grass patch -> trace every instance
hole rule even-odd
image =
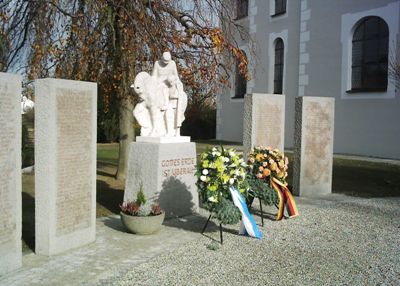
[[[97,162],[108,163],[109,163],[117,165],[118,163],[119,151],[119,147],[118,143],[111,143],[109,144],[98,144],[97,147]]]

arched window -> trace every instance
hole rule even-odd
[[[283,90],[283,78],[284,58],[284,44],[282,39],[278,38],[275,42],[275,52],[274,73],[274,93],[277,94],[282,94]]]
[[[239,66],[240,62],[237,58],[236,60],[235,73],[235,98],[244,98],[245,95],[247,91],[247,81],[245,77],[241,72],[240,74],[240,70]],[[246,56],[245,52],[242,49],[243,54]]]
[[[248,16],[248,7],[249,1],[247,0],[236,0],[236,20],[244,18]]]
[[[384,91],[387,89],[388,77],[388,37],[389,35],[388,26],[384,20],[378,17],[372,16],[362,19],[357,25],[354,31],[352,42],[352,91]]]

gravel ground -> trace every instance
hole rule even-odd
[[[318,199],[296,198],[300,213],[299,217],[278,222],[266,220],[262,231],[264,235],[262,240],[236,235],[238,226],[228,226],[224,233],[224,243],[221,247],[211,239],[220,239],[216,224],[208,229],[207,235],[185,245],[172,252],[166,253],[138,266],[118,277],[102,281],[99,285],[279,285],[400,285],[400,198],[377,198],[371,199],[348,197],[341,195],[333,195]],[[209,245],[217,246],[217,250],[210,250]],[[255,218],[259,221],[257,214]]]

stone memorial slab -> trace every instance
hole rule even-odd
[[[244,152],[245,157],[251,149],[255,146],[261,145],[266,147],[269,146],[275,149],[276,148],[282,151],[284,150],[284,139],[285,117],[285,95],[269,94],[253,93],[245,96],[244,105],[244,121],[243,136]]]
[[[332,181],[333,148],[334,122],[334,98],[324,97],[296,97],[295,134],[295,138],[293,170],[293,181],[294,193],[301,196],[325,194],[331,193]]]
[[[35,233],[36,239],[35,246],[37,254],[52,255],[93,242],[95,237],[96,195],[96,144],[97,122],[97,84],[93,83],[55,79],[40,79],[35,82],[35,213]]]
[[[163,143],[133,142],[130,146],[128,169],[124,197],[124,202],[135,200],[141,184],[146,197],[151,200],[159,202],[161,207],[165,210],[167,217],[173,217],[186,215],[191,213],[198,212],[198,196],[195,173],[196,167],[196,150],[195,143]]]
[[[18,75],[4,73],[0,73],[0,276],[21,267],[22,263],[21,228],[22,224],[21,201],[21,116],[21,77]]]

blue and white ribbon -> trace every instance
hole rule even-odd
[[[255,222],[253,218],[250,214],[246,203],[244,198],[243,197],[236,188],[232,187],[229,189],[234,203],[236,207],[238,207],[242,215],[242,219],[241,226],[239,232],[239,234],[247,234],[251,236],[252,237],[260,239],[262,238],[262,234]]]

